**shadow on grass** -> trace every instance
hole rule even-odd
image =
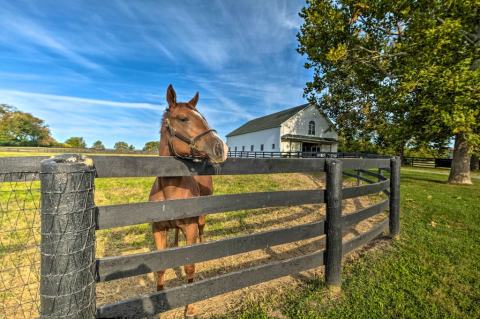
[[[410,175],[405,176],[407,175],[402,174],[401,179],[401,183],[419,181],[423,181],[427,183],[434,183],[439,184],[448,185],[447,181],[447,177],[443,180],[436,179],[432,176],[430,176],[414,175],[416,176]]]
[[[321,216],[318,209],[311,207],[304,207],[303,211],[299,212],[286,216],[274,219],[264,220],[257,222],[240,223],[240,225],[232,227],[215,229],[211,230],[207,229],[205,233],[207,237],[217,236],[222,235],[229,235],[234,234],[238,235],[247,230],[262,229],[271,226],[279,224],[287,223],[293,221],[311,214],[318,214],[319,220]],[[265,214],[277,211],[277,209],[267,210],[261,214]],[[240,218],[253,217],[257,214],[253,213]],[[238,218],[233,218],[229,219],[225,219],[225,221],[235,220],[240,219]],[[281,225],[284,227],[288,227],[290,225]],[[292,223],[292,227],[296,223]]]

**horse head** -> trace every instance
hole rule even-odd
[[[225,161],[227,157],[228,149],[227,145],[220,139],[215,130],[210,128],[205,118],[197,109],[197,105],[199,98],[198,91],[193,98],[187,102],[177,102],[176,93],[172,85],[169,85],[166,95],[166,99],[168,104],[168,108],[165,113],[162,125],[162,138],[166,136],[170,154],[179,158],[190,159],[195,161],[206,160],[214,164],[221,163]]]

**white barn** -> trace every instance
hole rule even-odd
[[[227,134],[227,144],[230,151],[245,151],[286,152],[337,152],[338,142],[338,135],[334,128],[333,124],[314,104],[306,104],[288,109],[262,117],[251,120],[238,128]]]

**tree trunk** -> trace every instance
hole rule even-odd
[[[462,133],[455,134],[455,141],[453,155],[452,164],[448,181],[449,183],[456,184],[470,185],[472,184],[470,176],[470,158],[468,144],[465,137]]]
[[[398,149],[397,154],[400,158],[400,163],[403,163],[404,159],[405,144],[407,143],[403,143],[401,147]]]
[[[474,154],[471,157],[471,163],[470,168],[471,166],[471,171],[478,170],[480,169],[480,160],[478,156]]]

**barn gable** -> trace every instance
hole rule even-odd
[[[308,104],[304,104],[299,106],[298,106],[278,112],[268,115],[254,119],[248,122],[231,132],[226,135],[227,137],[249,133],[263,130],[281,126],[283,122],[284,122],[297,113],[308,106]]]
[[[338,137],[333,124],[314,104],[304,104],[289,109],[258,118],[251,120],[238,128],[227,134],[227,144],[231,151],[245,151],[249,152],[253,151],[308,152],[337,152]]]

